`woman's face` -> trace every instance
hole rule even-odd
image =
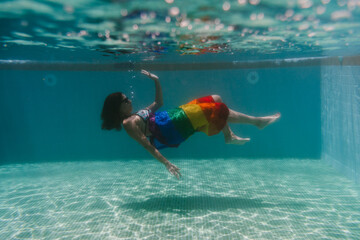
[[[132,101],[125,96],[127,95],[124,95],[124,99],[120,105],[120,111],[123,115],[128,116],[126,115],[131,115],[132,111]]]

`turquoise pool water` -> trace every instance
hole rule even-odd
[[[305,159],[217,159],[210,160],[190,159],[180,159],[172,162],[182,169],[183,177],[179,182],[171,176],[155,160],[111,161],[79,161],[6,165],[0,167],[0,211],[0,239],[189,239],[360,239],[360,215],[359,187],[321,161]]]

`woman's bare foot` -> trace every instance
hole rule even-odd
[[[255,125],[260,129],[262,129],[278,120],[281,116],[281,114],[280,113],[276,113],[276,114],[269,116],[264,117],[260,117],[258,118],[259,120],[257,124]]]
[[[226,144],[231,144],[242,145],[250,141],[250,138],[241,138],[235,135],[233,135],[230,139],[226,140],[225,141]]]

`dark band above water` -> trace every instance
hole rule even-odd
[[[117,63],[95,63],[73,62],[46,62],[19,60],[0,60],[0,70],[18,70],[41,71],[122,71],[146,69],[152,71],[170,71],[203,70],[214,70],[237,69],[248,69],[271,68],[297,67],[324,66],[334,65],[337,66],[360,66],[360,56],[351,56],[349,57],[330,57],[308,58],[280,59],[276,60],[254,61],[246,62],[242,61],[222,62],[208,62],[194,63],[190,62],[180,63],[167,63],[145,62],[133,63],[129,62]]]

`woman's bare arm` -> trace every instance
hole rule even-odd
[[[155,101],[148,107],[147,108],[154,112],[160,108],[163,104],[163,96],[161,87],[158,76],[154,75],[156,74],[149,73],[149,72],[145,70],[141,70],[141,73],[147,76],[153,80],[154,80],[155,84]]]
[[[179,175],[181,177],[180,169],[167,160],[149,141],[146,137],[142,132],[137,124],[135,119],[130,119],[123,123],[124,128],[128,134],[130,136],[134,139],[141,145],[155,158],[160,162],[164,164],[170,173],[179,179]]]

